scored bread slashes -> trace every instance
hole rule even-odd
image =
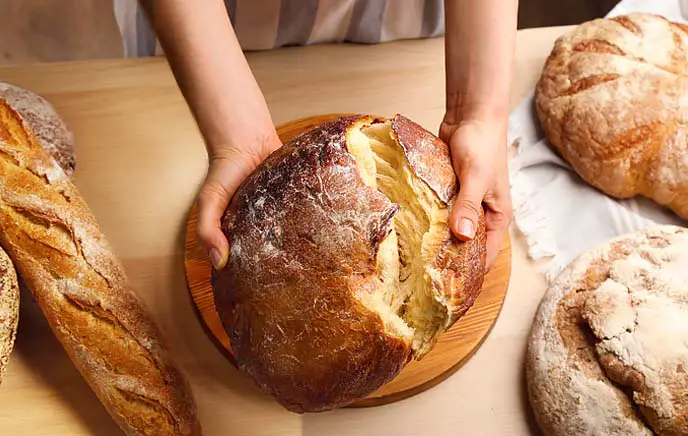
[[[547,291],[536,313],[527,350],[526,369],[529,396],[538,422],[546,435],[683,435],[688,433],[688,229],[670,226],[663,226],[619,237],[582,255],[564,271]]]
[[[75,165],[75,160],[73,136],[50,103],[40,96],[25,89],[9,84],[0,82],[0,100],[4,100],[10,107],[15,110],[24,121],[36,134],[41,145],[62,168],[68,176],[72,175]],[[13,349],[16,336],[19,316],[19,289],[18,278],[12,262],[4,250],[0,249],[0,382],[8,364]]]
[[[351,116],[329,121],[293,139],[266,159],[239,188],[223,219],[222,228],[230,243],[228,266],[212,275],[216,306],[231,341],[232,352],[240,369],[288,409],[299,412],[328,410],[365,397],[396,376],[410,358],[421,358],[430,350],[439,336],[470,308],[480,291],[484,277],[485,247],[485,221],[481,214],[476,239],[463,243],[452,235],[448,225],[449,210],[458,186],[446,144],[402,115],[389,120],[365,116]]]
[[[552,146],[586,182],[610,196],[623,199],[641,195],[667,207],[683,218],[688,218],[688,162],[685,158],[688,133],[686,119],[688,112],[688,26],[653,14],[633,13],[627,15],[585,22],[560,37],[556,42],[545,64],[535,91],[536,110],[545,135]]]
[[[43,147],[63,170],[67,176],[71,177],[75,169],[76,161],[74,142],[74,137],[51,103],[41,96],[28,90],[11,84],[0,82],[0,99],[5,100],[7,104],[15,110],[35,135]]]
[[[0,100],[3,100],[19,114],[24,121],[36,134],[41,145],[62,168],[67,175],[71,176],[74,170],[76,160],[74,150],[73,136],[50,103],[42,97],[28,90],[6,83],[0,82]],[[8,364],[14,345],[17,330],[19,315],[19,289],[18,278],[12,262],[5,252],[0,247],[0,383]]]
[[[57,163],[43,148],[23,118],[0,98],[0,244],[32,294],[61,345],[112,417],[127,435],[198,436],[202,434],[191,389],[186,378],[172,356],[166,341],[147,308],[133,290],[122,265],[99,228],[96,219],[74,185]]]

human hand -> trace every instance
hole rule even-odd
[[[215,269],[222,269],[228,260],[229,244],[221,229],[221,220],[230,201],[239,186],[268,155],[281,146],[281,142],[274,131],[253,147],[214,147],[212,153],[209,157],[209,167],[207,175],[197,197],[198,212],[197,235],[199,243],[206,251]]]
[[[512,216],[512,211],[506,154],[506,129],[503,123],[480,120],[466,120],[456,123],[452,122],[451,117],[445,117],[440,128],[440,138],[450,146],[454,168],[459,180],[459,191],[452,209],[450,219],[450,228],[460,240],[469,240],[474,237],[482,202],[485,206],[487,245],[486,268],[491,268],[504,241]]]

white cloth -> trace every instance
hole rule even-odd
[[[568,164],[558,157],[551,149],[539,127],[533,104],[532,93],[512,112],[509,122],[509,143],[515,142],[516,153],[510,164],[510,175],[516,227],[526,236],[529,256],[540,264],[548,280],[552,280],[566,265],[582,252],[621,234],[659,224],[686,225],[676,215],[644,198],[635,198],[621,201],[610,198],[581,180]],[[688,15],[688,0],[623,0],[608,15],[616,16],[632,12],[648,12],[660,14],[672,20],[685,22]]]

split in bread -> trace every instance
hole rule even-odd
[[[227,266],[213,275],[216,306],[230,338],[232,351],[240,369],[290,411],[305,412],[329,410],[363,398],[394,378],[412,357],[419,359],[430,351],[440,335],[470,308],[482,288],[485,266],[485,218],[481,212],[476,238],[465,243],[455,238],[448,226],[449,212],[458,186],[447,145],[411,120],[398,115],[391,119],[357,116],[345,117],[324,123],[293,139],[266,159],[238,189],[223,219],[222,228],[231,246]]]

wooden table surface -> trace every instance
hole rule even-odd
[[[376,435],[532,435],[523,379],[524,342],[537,304],[544,290],[544,282],[526,258],[524,244],[514,233],[512,279],[501,317],[483,347],[459,372],[428,392],[392,405],[301,416],[286,412],[241,377],[206,337],[192,311],[183,273],[183,232],[185,216],[205,173],[207,162],[202,140],[164,60],[150,59],[51,64],[0,69],[0,80],[23,86],[50,99],[74,132],[77,142],[76,183],[120,257],[137,291],[147,302],[165,333],[172,339],[174,352],[191,380],[206,435]],[[312,114],[336,112],[360,112],[389,115],[399,111],[434,131],[440,124],[444,103],[443,42],[438,39],[369,46],[320,46],[251,54],[248,59],[266,96],[276,124]],[[15,351],[0,389],[0,434],[17,436],[114,435],[121,434],[56,342],[36,306],[27,295],[22,300],[19,332]],[[555,38],[566,29],[559,27],[519,32],[515,81],[512,92],[512,106],[531,90]]]

